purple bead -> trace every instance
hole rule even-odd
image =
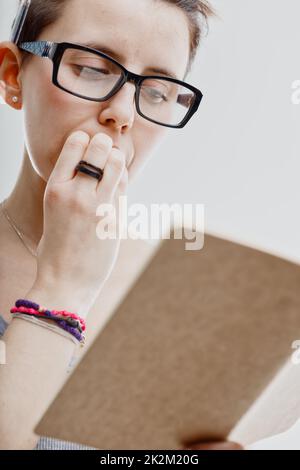
[[[19,299],[15,302],[15,306],[18,308],[22,306],[27,308],[31,308],[38,311],[40,307],[39,304],[37,304],[33,302],[29,301],[25,299]]]
[[[69,326],[65,320],[59,320],[58,324],[66,331],[70,333],[74,336],[80,341],[81,341],[83,337],[82,336],[78,331],[77,329],[70,326]]]
[[[46,310],[42,313],[44,313],[44,315],[50,318],[52,318],[55,316],[50,312],[52,311]]]

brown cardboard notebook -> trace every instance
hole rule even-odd
[[[292,343],[300,337],[300,266],[266,253],[206,234],[203,249],[196,251],[185,251],[186,239],[166,239],[161,241],[157,251],[96,339],[35,430],[39,434],[82,443],[102,449],[179,449],[182,443],[197,439],[225,439],[232,435],[244,445],[283,430],[295,423],[300,414],[300,366],[291,365]]]

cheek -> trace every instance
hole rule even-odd
[[[25,89],[24,96],[24,112],[25,144],[32,163],[36,171],[44,181],[48,180],[61,151],[67,137],[71,131],[80,127],[87,119],[92,114],[88,105],[83,106],[81,100],[60,90],[49,81],[49,77],[42,77],[38,82],[36,87]]]

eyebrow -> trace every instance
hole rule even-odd
[[[85,43],[80,43],[81,46],[92,48],[104,53],[110,56],[120,62],[124,61],[124,56],[123,56],[112,49],[108,47],[98,43],[92,42],[89,42]],[[155,73],[162,74],[174,79],[179,80],[179,78],[174,74],[168,70],[163,68],[153,67],[148,67],[148,69],[153,71]]]

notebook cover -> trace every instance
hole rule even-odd
[[[156,253],[145,268],[83,358],[36,428],[38,434],[82,443],[102,449],[178,449],[182,444],[198,439],[226,439],[235,426],[280,370],[292,353],[291,344],[300,336],[300,266],[267,253],[210,235],[205,235],[203,249],[196,251],[185,251],[186,240],[168,239],[162,240]]]

